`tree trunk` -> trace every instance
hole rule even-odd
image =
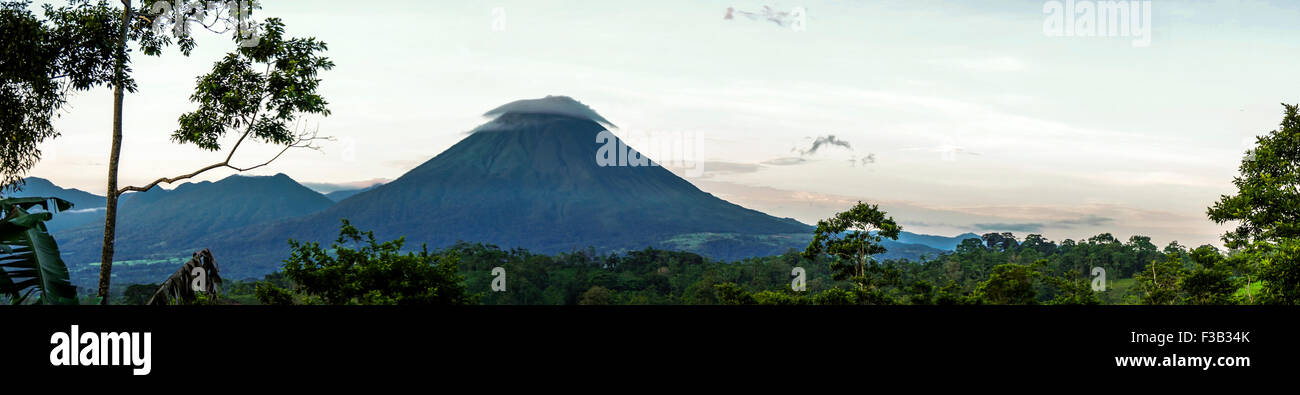
[[[122,120],[124,93],[123,80],[124,66],[128,26],[131,21],[131,0],[125,0],[117,49],[120,53],[115,65],[114,98],[112,141],[108,169],[105,218],[104,237],[101,259],[101,268],[98,284],[98,294],[101,305],[107,305],[109,301],[109,294],[115,239],[115,225],[118,197],[117,177],[122,136]]]
[[[1246,275],[1247,281],[1246,289],[1247,291],[1248,297],[1250,304],[1253,304],[1253,298],[1252,289],[1251,291],[1252,285],[1251,278],[1249,274]]]
[[[856,265],[858,270],[858,277],[857,281],[860,289],[865,289],[865,285],[862,278],[865,274],[864,265],[865,267],[865,260],[863,256],[864,254],[863,250],[860,248],[858,252]]]

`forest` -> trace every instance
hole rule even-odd
[[[1051,242],[1031,233],[1020,240],[1008,233],[989,233],[981,239],[968,239],[954,252],[921,261],[887,260],[871,266],[863,277],[836,279],[829,257],[806,258],[799,251],[735,262],[719,262],[691,253],[650,249],[603,255],[588,251],[551,255],[534,254],[522,249],[504,250],[496,246],[464,243],[433,253],[445,265],[455,267],[464,297],[460,302],[499,305],[705,305],[728,304],[787,305],[998,304],[1293,304],[1297,282],[1262,281],[1283,268],[1251,264],[1258,255],[1247,253],[1227,255],[1208,245],[1190,249],[1175,242],[1160,248],[1138,235],[1123,243],[1107,233],[1079,241]],[[311,275],[299,268],[275,273],[260,281],[235,281],[227,285],[220,303],[239,304],[420,303],[399,287],[367,285],[377,283],[397,284],[401,275],[391,271],[392,281],[377,280],[355,265],[333,285],[321,284],[326,272],[337,274],[340,266],[326,264]],[[158,285],[129,285],[121,301],[125,304],[142,304]],[[807,270],[806,291],[793,291],[791,271],[798,266]],[[507,291],[492,292],[493,267],[505,268]],[[1105,291],[1093,292],[1092,267],[1104,268],[1107,277]],[[326,296],[332,289],[356,289],[354,298],[340,299]],[[1286,253],[1295,258],[1298,245],[1292,243],[1268,254]]]

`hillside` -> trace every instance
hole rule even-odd
[[[129,262],[113,271],[115,276],[129,277],[138,270],[155,271],[144,266],[188,259],[191,253],[205,247],[197,240],[211,234],[270,222],[280,219],[302,216],[322,210],[333,204],[329,199],[299,184],[284,174],[261,177],[233,175],[216,182],[185,183],[172,190],[156,188],[144,193],[133,194],[122,202],[117,221],[117,239],[115,261]],[[93,223],[81,227],[55,232],[65,260],[69,264],[74,280],[84,282],[86,277],[97,275],[102,239],[102,223]],[[175,271],[175,266],[161,264],[163,272]]]
[[[57,232],[82,226],[93,223],[103,223],[103,212],[106,202],[104,197],[73,188],[63,188],[46,179],[37,177],[27,177],[22,190],[6,195],[13,197],[57,197],[73,203],[72,209],[61,213],[45,224],[49,232]]]

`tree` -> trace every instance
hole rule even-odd
[[[1161,259],[1152,260],[1141,273],[1134,277],[1144,293],[1142,300],[1144,304],[1154,305],[1176,304],[1180,298],[1180,280],[1185,272],[1181,255],[1170,254]]]
[[[1046,272],[1050,264],[1049,260],[1043,259],[1035,262],[1034,267],[1042,273],[1041,279],[1046,283],[1054,288],[1054,296],[1046,303],[1054,305],[1094,305],[1101,304],[1097,291],[1093,289],[1093,285],[1089,278],[1083,273],[1067,270],[1057,276]]]
[[[851,279],[861,288],[866,288],[872,284],[871,272],[877,268],[872,255],[884,253],[888,250],[879,243],[885,238],[897,240],[902,228],[875,205],[871,205],[858,202],[855,206],[828,219],[819,221],[815,230],[814,237],[803,253],[804,258],[813,259],[822,255],[829,255],[837,258],[831,265],[836,279]]]
[[[454,254],[432,254],[424,247],[418,252],[401,253],[405,238],[380,243],[376,241],[372,232],[362,232],[343,219],[339,237],[328,251],[315,242],[300,242],[290,239],[291,256],[283,262],[283,273],[297,288],[288,291],[259,287],[258,294],[264,303],[282,304],[291,302],[290,294],[294,292],[304,294],[309,302],[336,305],[360,304],[365,305],[451,305],[474,304],[477,297],[468,293],[464,285],[464,278],[458,272],[459,257]]]
[[[728,282],[714,285],[719,302],[724,305],[753,305],[757,303],[753,296],[738,285],[733,283]]]
[[[314,132],[293,131],[290,126],[303,114],[329,115],[328,104],[318,93],[320,71],[332,69],[335,64],[319,53],[327,50],[326,44],[313,38],[285,38],[283,22],[276,18],[270,18],[262,26],[263,34],[254,46],[243,45],[216,63],[210,73],[199,78],[191,100],[199,105],[197,110],[179,116],[179,128],[171,134],[173,142],[193,144],[204,150],[215,151],[223,149],[220,140],[230,132],[238,135],[223,161],[206,166],[186,174],[160,178],[146,185],[117,188],[116,167],[121,134],[115,132],[113,154],[110,160],[109,203],[106,210],[104,251],[101,258],[100,293],[106,295],[111,274],[117,197],[128,192],[145,192],[162,183],[171,183],[191,178],[213,169],[226,168],[241,172],[253,170],[270,164],[292,148],[318,148],[312,144],[321,138]],[[234,156],[245,141],[259,141],[284,146],[275,156],[259,164],[239,166],[233,163]]]
[[[1055,297],[1051,299],[1048,303],[1054,305],[1096,305],[1101,304],[1101,300],[1097,297],[1097,291],[1092,290],[1092,284],[1085,278],[1072,278],[1068,276],[1046,276],[1046,281],[1055,287],[1057,292]]]
[[[37,20],[27,9],[31,1],[7,1],[0,4],[0,35],[6,38],[0,68],[0,106],[6,110],[0,117],[0,127],[13,138],[0,139],[0,190],[21,183],[21,176],[41,158],[37,143],[59,135],[52,127],[52,119],[64,103],[67,89],[84,90],[105,85],[112,86],[114,102],[106,197],[105,226],[99,287],[100,303],[107,303],[112,262],[118,197],[122,192],[117,181],[122,139],[122,116],[124,95],[137,89],[131,74],[131,43],[138,43],[138,50],[147,56],[160,56],[163,48],[176,44],[187,57],[195,46],[190,27],[193,23],[216,33],[235,32],[234,38],[245,46],[257,45],[256,25],[249,17],[254,9],[260,8],[255,1],[142,0],[137,8],[132,0],[119,0],[120,7],[107,0],[69,0],[64,7],[44,6],[47,25]]]
[[[54,113],[62,103],[62,92],[54,78],[57,74],[54,50],[48,39],[50,32],[27,8],[28,2],[2,2],[0,6],[0,37],[4,38],[0,52],[0,132],[6,137],[0,140],[0,191],[22,182],[22,177],[40,158],[41,153],[36,144],[57,135],[50,121]]]
[[[1048,255],[1055,251],[1057,247],[1056,243],[1049,240],[1038,234],[1029,234],[1021,245],[1021,247],[1033,250],[1037,252],[1041,255]]]
[[[1135,235],[1130,237],[1126,247],[1130,249],[1130,258],[1122,262],[1118,269],[1120,270],[1118,274],[1122,276],[1129,276],[1140,270],[1143,262],[1148,262],[1157,258],[1160,254],[1157,246],[1150,241],[1150,237],[1146,236]]]
[[[580,305],[609,305],[612,301],[612,295],[609,289],[597,285],[590,288],[582,294],[581,298],[578,303]]]
[[[1013,250],[1019,246],[1017,240],[1013,234],[1009,232],[1004,232],[1002,233],[987,233],[981,236],[981,238],[986,244],[987,248],[998,251],[1009,251]]]
[[[1296,238],[1282,239],[1278,244],[1257,243],[1252,254],[1258,261],[1259,278],[1264,283],[1260,290],[1260,302],[1267,304],[1276,304],[1293,305],[1300,304],[1300,239]]]
[[[995,304],[1027,305],[1036,304],[1037,293],[1034,287],[1034,280],[1041,276],[1035,266],[1012,264],[1002,264],[995,267],[988,279],[977,286],[974,292],[974,298],[982,303]]]
[[[1179,281],[1178,287],[1183,291],[1186,303],[1198,305],[1215,305],[1230,304],[1234,293],[1237,289],[1232,280],[1232,272],[1217,248],[1211,245],[1203,245],[1189,252],[1189,258],[1195,266],[1187,272]]]
[[[191,178],[209,170],[227,168],[242,172],[265,166],[291,148],[314,148],[311,143],[319,138],[313,133],[296,133],[289,127],[303,114],[329,115],[328,104],[317,92],[320,81],[319,71],[333,69],[334,63],[317,53],[327,50],[326,44],[313,39],[284,39],[284,26],[278,18],[269,18],[264,27],[265,33],[257,46],[240,48],[216,63],[210,73],[200,77],[191,100],[199,104],[198,110],[179,116],[179,128],[171,134],[174,142],[194,144],[203,150],[216,151],[221,149],[220,139],[231,131],[239,135],[224,160],[183,175],[160,178],[147,185],[122,187],[117,193],[144,192],[161,183],[171,183]],[[231,159],[245,140],[260,141],[285,146],[278,154],[264,163],[245,167],[235,166]]]
[[[37,18],[29,9],[30,1],[0,1],[0,37],[4,37],[0,50],[0,129],[5,137],[0,140],[0,192],[22,186],[23,177],[42,157],[38,144],[60,135],[52,125],[65,103],[68,92],[86,90],[109,82],[113,76],[111,66],[113,53],[109,48],[113,35],[114,14],[106,8],[94,7],[84,2],[74,2],[71,6],[56,9],[47,4],[43,9],[51,25]]]
[[[131,305],[145,305],[154,293],[158,290],[161,285],[154,282],[154,284],[132,284],[127,286],[123,292],[122,304]]]
[[[293,294],[281,287],[265,283],[258,283],[255,288],[255,296],[262,304],[266,305],[283,306],[295,304],[295,299]]]
[[[914,305],[927,305],[934,304],[935,292],[935,288],[929,281],[919,280],[914,282],[908,287],[907,292],[909,296],[908,303]]]
[[[804,295],[793,294],[788,290],[779,291],[765,290],[753,294],[753,298],[756,304],[761,305],[808,305],[810,301]]]
[[[1179,280],[1179,288],[1185,292],[1185,299],[1188,304],[1203,305],[1219,305],[1231,303],[1231,297],[1236,289],[1230,278],[1231,273],[1223,268],[1201,267],[1191,270]]]
[[[1232,251],[1217,265],[1230,273],[1231,278],[1239,283],[1240,288],[1233,293],[1234,302],[1242,304],[1255,304],[1258,298],[1257,285],[1263,285],[1258,275],[1260,264],[1259,252],[1272,246],[1263,242],[1255,244],[1260,248],[1245,248]]]
[[[1223,239],[1229,248],[1242,248],[1254,241],[1276,242],[1282,239],[1300,237],[1300,116],[1297,112],[1297,105],[1284,104],[1284,116],[1279,128],[1255,139],[1256,145],[1241,162],[1239,169],[1240,175],[1232,180],[1238,192],[1233,196],[1223,195],[1207,212],[1210,219],[1219,224],[1234,221],[1240,222],[1235,229],[1224,234]]]
[[[16,198],[0,200],[0,209],[3,213],[0,223],[0,296],[4,296],[10,304],[23,304],[36,292],[39,304],[78,304],[75,286],[71,285],[69,270],[60,257],[57,242],[47,233],[44,223],[52,218],[52,213],[70,209],[72,204],[60,198]],[[35,207],[40,207],[44,212],[28,212]]]
[[[970,298],[963,294],[961,290],[961,286],[955,282],[951,282],[939,289],[934,299],[936,305],[955,305],[968,304],[972,302]]]
[[[1187,250],[1186,247],[1178,243],[1178,241],[1174,240],[1167,244],[1167,246],[1162,249],[1163,254],[1170,256],[1181,256],[1187,254]]]

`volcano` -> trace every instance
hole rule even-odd
[[[274,265],[287,254],[286,238],[327,243],[335,238],[342,218],[363,230],[373,230],[380,241],[405,236],[408,249],[427,243],[430,248],[444,247],[459,241],[490,243],[506,248],[520,247],[543,253],[565,252],[592,247],[608,252],[653,247],[698,250],[712,248],[720,260],[772,254],[805,244],[812,227],[792,219],[778,218],[728,202],[702,191],[666,169],[634,154],[632,161],[611,161],[605,148],[613,125],[588,107],[569,97],[551,96],[540,99],[512,102],[484,114],[491,119],[453,146],[395,180],[356,195],[318,213],[265,226],[214,235],[205,244],[226,261],[268,262]],[[708,247],[711,242],[725,242],[726,247]],[[805,236],[804,241],[791,243],[790,237]],[[771,236],[783,241],[773,245]]]

